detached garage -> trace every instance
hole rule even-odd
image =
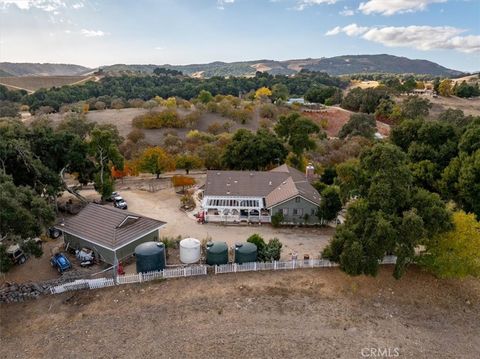
[[[135,247],[144,242],[151,241],[155,241],[159,239],[159,230],[167,223],[122,210],[116,208],[90,203],[77,215],[66,220],[64,224],[55,227],[63,231],[65,244],[70,248],[79,249],[86,247],[91,249],[95,252],[96,258],[113,265],[116,257],[119,261],[133,254]]]

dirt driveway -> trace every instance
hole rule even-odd
[[[225,226],[212,223],[204,224],[199,224],[185,213],[179,209],[181,196],[175,193],[172,187],[152,193],[147,191],[131,189],[127,190],[119,190],[121,195],[127,202],[130,211],[167,222],[166,226],[160,232],[160,236],[172,236],[193,237],[199,239],[210,238],[217,241],[223,241],[232,246],[237,242],[244,242],[250,235],[258,233],[266,240],[276,237],[283,243],[282,258],[290,260],[292,251],[296,251],[301,258],[305,253],[313,257],[317,257],[333,235],[334,230],[330,228],[274,228],[270,225],[233,225]]]
[[[322,269],[247,273],[176,279],[88,291],[72,292],[23,303],[0,305],[0,358],[287,358],[362,358],[362,350],[389,349],[392,355],[397,348],[401,358],[429,359],[458,358],[479,358],[480,348],[480,282],[474,280],[456,281],[438,280],[414,268],[401,280],[393,280],[391,267],[381,269],[378,277],[349,277],[336,269]]]

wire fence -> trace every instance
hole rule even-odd
[[[212,268],[215,274],[237,273],[242,272],[277,270],[290,270],[306,268],[319,268],[338,267],[337,263],[321,259],[309,259],[307,260],[277,261],[269,262],[250,262],[241,264],[233,263],[212,266],[204,265],[195,265],[186,267],[170,268],[159,271],[154,271],[142,273],[117,276],[116,279],[110,278],[82,279],[56,286],[50,288],[51,294],[57,294],[69,291],[87,289],[96,289],[118,285],[147,282],[152,280],[183,277],[198,276],[207,275],[208,268]],[[379,264],[396,264],[396,256],[386,256]]]

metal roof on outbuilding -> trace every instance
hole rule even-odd
[[[55,227],[67,233],[108,249],[115,250],[160,228],[167,223],[137,214],[112,207],[90,203],[78,214],[73,217],[66,219],[64,224]]]

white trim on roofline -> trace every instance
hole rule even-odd
[[[104,245],[102,245],[96,242],[89,239],[85,238],[80,235],[74,233],[65,229],[64,227],[60,226],[54,226],[54,228],[56,228],[66,233],[77,237],[85,241],[90,242],[103,248],[116,252],[116,251],[137,240],[156,231],[157,231],[161,228],[167,224],[165,223],[155,228],[150,231],[143,234],[127,242],[116,248],[111,248]]]
[[[292,196],[288,198],[287,199],[277,203],[269,207],[266,208],[268,209],[272,209],[274,207],[282,204],[289,201],[290,200],[297,197],[300,197],[316,206],[318,206],[320,205],[306,198],[300,194],[298,194],[293,196]]]

